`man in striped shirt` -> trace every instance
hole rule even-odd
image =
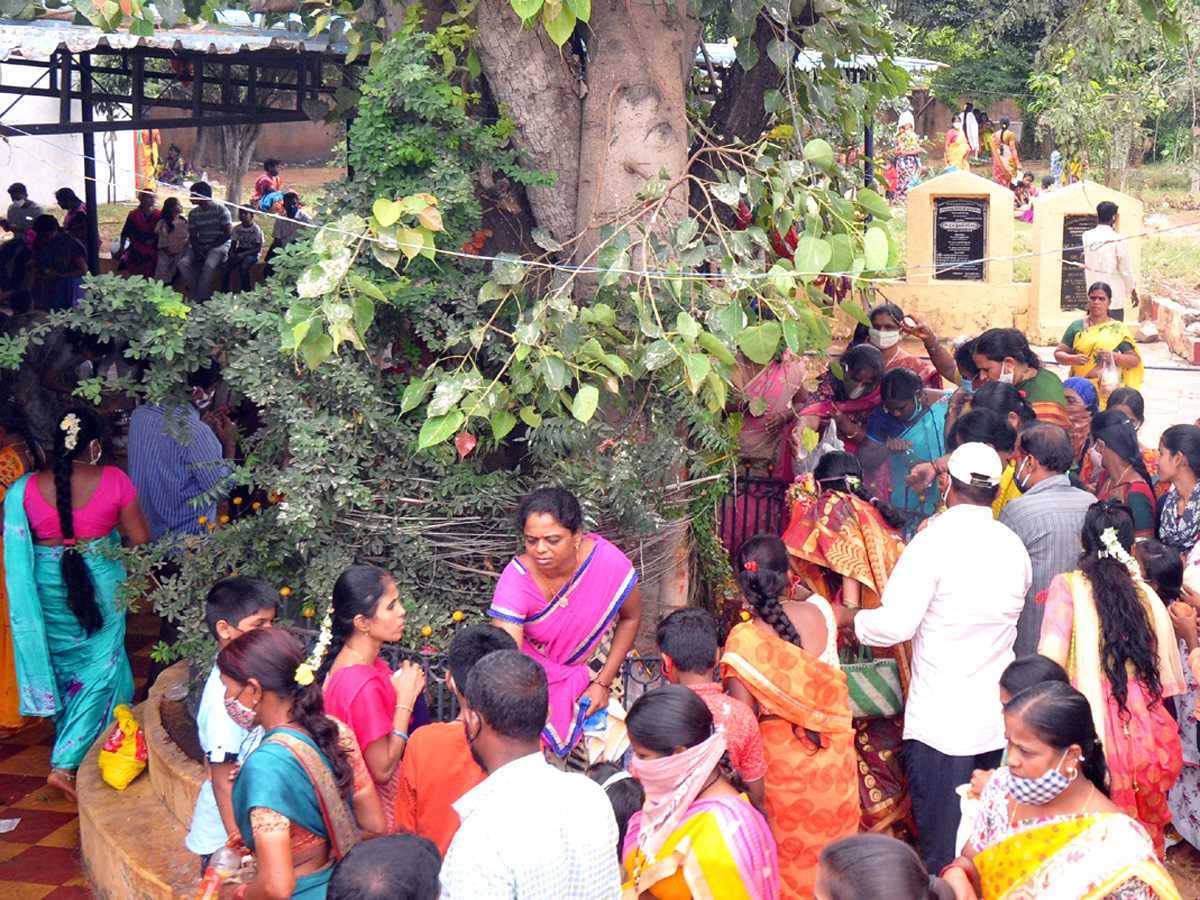
[[[128,469],[146,514],[153,541],[168,536],[207,534],[207,525],[216,521],[218,500],[226,491],[226,485],[234,469],[229,461],[234,453],[234,440],[223,414],[215,416],[218,434],[201,419],[200,410],[209,407],[221,376],[219,365],[214,363],[189,375],[192,403],[172,407],[145,405],[133,410],[130,422],[128,456]]]

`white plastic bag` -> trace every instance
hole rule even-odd
[[[1103,365],[1098,380],[1099,392],[1106,397],[1116,390],[1120,382],[1120,377],[1116,364],[1110,356]]]
[[[982,803],[980,798],[972,796],[970,792],[971,786],[969,782],[957,787],[956,791],[960,798],[960,820],[956,835],[956,841],[954,847],[956,854],[960,852],[972,835],[977,820],[982,811]]]
[[[799,476],[813,472],[821,457],[831,451],[843,451],[845,448],[844,444],[838,436],[835,421],[831,418],[818,445],[810,451],[801,450],[796,457],[794,468],[795,475]]]

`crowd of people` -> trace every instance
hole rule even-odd
[[[193,208],[186,215],[179,195],[166,196],[160,208],[153,190],[138,191],[137,204],[127,215],[118,236],[112,243],[112,259],[117,271],[180,286],[194,301],[208,300],[214,291],[247,290],[252,286],[256,267],[262,261],[269,275],[272,255],[297,240],[314,220],[302,207],[299,193],[284,190],[278,160],[268,159],[248,205],[234,208],[236,225],[229,205],[214,200],[211,185],[203,181],[191,183],[186,198]],[[79,301],[90,260],[99,256],[100,234],[90,225],[86,205],[70,188],[62,188],[54,195],[63,215],[62,222],[29,197],[25,184],[15,183],[7,188],[11,202],[0,226],[12,236],[0,246],[0,301],[17,311],[70,309]],[[264,256],[264,232],[256,220],[256,211],[274,216],[272,238]]]

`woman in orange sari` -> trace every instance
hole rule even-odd
[[[29,437],[25,419],[18,404],[12,401],[0,402],[0,500],[15,481],[25,474],[36,469],[38,445]],[[4,580],[3,555],[0,551],[0,732],[15,731],[35,720],[31,717],[22,716],[19,710],[19,695],[16,675],[14,646],[10,624],[7,593]]]
[[[799,602],[790,599],[788,550],[779,538],[761,534],[742,544],[735,565],[740,589],[754,611],[751,620],[735,627],[727,639],[720,667],[730,693],[756,710],[768,763],[765,785],[767,815],[777,844],[782,896],[812,900],[820,854],[826,844],[858,832],[860,814],[853,730],[845,675],[839,669],[836,651],[836,629],[829,604],[816,595]]]
[[[797,576],[814,593],[851,608],[878,608],[885,585],[905,546],[897,529],[904,522],[901,514],[867,496],[862,486],[863,471],[857,458],[846,452],[829,452],[820,459],[813,476],[815,491],[797,485],[791,521],[783,536]],[[862,824],[865,830],[886,833],[904,822],[912,832],[911,806],[901,754],[903,718],[880,716],[854,719]],[[904,689],[909,677],[910,647],[907,643],[878,654],[896,657]]]

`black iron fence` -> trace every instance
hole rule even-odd
[[[786,495],[788,484],[772,476],[775,466],[767,466],[766,475],[753,474],[750,466],[741,466],[730,490],[723,498],[721,512],[721,534],[723,544],[731,554],[736,553],[743,541],[757,534],[764,533],[782,535],[788,521],[789,512]]]

